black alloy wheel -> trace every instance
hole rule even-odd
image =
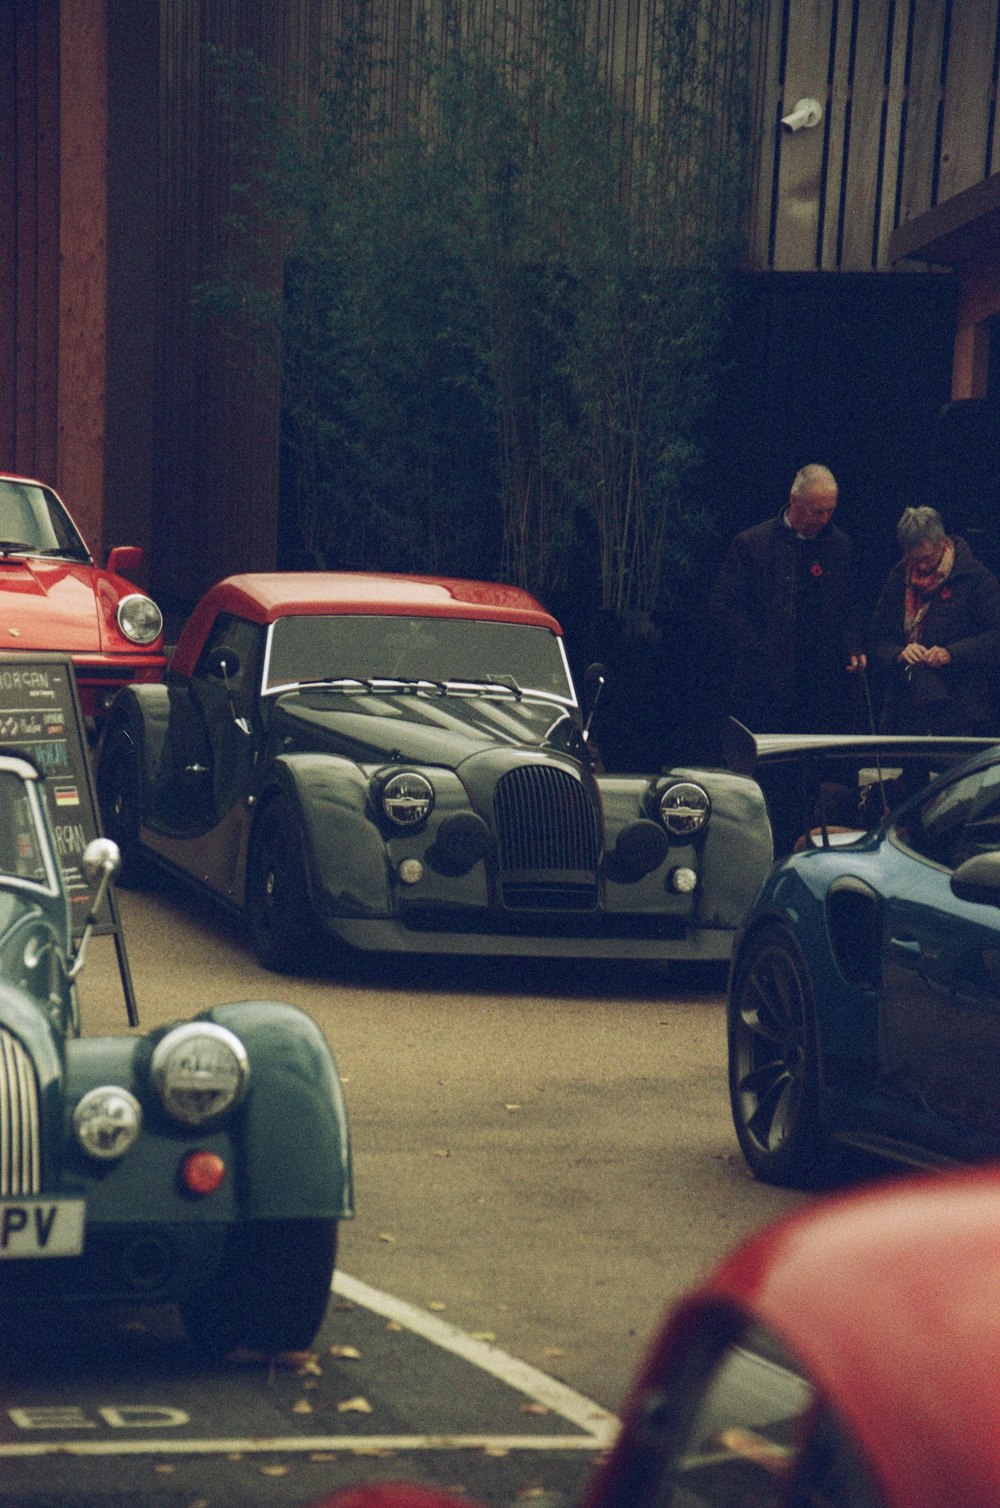
[[[138,750],[129,731],[120,723],[108,731],[100,759],[96,783],[103,833],[118,845],[121,857],[118,883],[126,887],[137,883],[143,878],[143,863],[140,845],[140,830],[142,810],[142,780]]]
[[[247,869],[245,906],[255,955],[263,967],[279,973],[306,972],[314,965],[319,932],[312,920],[304,871],[304,854],[299,825],[291,802],[285,796],[277,796],[265,807],[252,836]]]
[[[793,1187],[814,1186],[832,1170],[831,1150],[820,1121],[819,1076],[814,999],[808,966],[795,937],[783,926],[769,924],[751,937],[735,967],[728,1008],[729,1085],[734,1125],[745,1160],[757,1178],[770,1183]]]

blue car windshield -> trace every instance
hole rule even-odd
[[[558,638],[544,627],[454,618],[383,615],[289,616],[272,625],[264,678],[265,693],[308,682],[354,679],[363,682],[380,679],[458,683],[493,682],[546,693],[568,701],[575,701]]]
[[[59,500],[49,489],[38,484],[3,477],[0,481],[0,553],[50,554],[86,562],[90,559],[86,546]]]

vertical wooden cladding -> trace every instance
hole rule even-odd
[[[57,440],[59,257],[59,0],[19,0],[0,6],[0,307],[7,317],[0,321],[0,465],[52,478],[56,476]]]
[[[998,119],[998,57],[1000,53],[1000,3],[996,0],[771,0],[758,15],[758,164],[755,220],[751,256],[754,265],[779,270],[863,270],[885,267],[889,235],[894,227],[986,177],[1000,166]],[[825,113],[820,126],[789,133],[779,124],[801,98],[816,98]]]
[[[231,324],[194,311],[197,287],[225,267],[236,245],[231,216],[248,208],[234,197],[234,181],[241,176],[239,130],[219,97],[209,50],[252,56],[277,79],[286,98],[295,96],[336,30],[338,6],[330,0],[160,0],[160,202],[159,235],[162,275],[157,372],[159,410],[155,484],[158,514],[171,517],[173,527],[154,544],[155,583],[162,595],[188,601],[215,578],[233,571],[271,567],[276,555],[280,381],[251,337],[237,334]],[[278,293],[281,273],[277,253],[270,257],[266,245],[256,253],[258,277]],[[192,552],[191,539],[203,540],[203,548]]]

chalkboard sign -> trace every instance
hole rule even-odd
[[[25,755],[43,775],[42,790],[69,901],[74,938],[81,934],[95,897],[82,872],[82,855],[89,841],[102,834],[86,731],[78,697],[72,661],[65,656],[26,652],[0,656],[0,752]],[[113,888],[109,889],[95,928],[97,934],[114,935],[130,1019],[135,1024],[137,1016]]]

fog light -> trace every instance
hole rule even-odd
[[[106,1086],[90,1090],[77,1104],[73,1116],[74,1132],[82,1148],[94,1159],[110,1161],[121,1157],[134,1145],[141,1131],[142,1115],[140,1104],[130,1092],[118,1086]]]
[[[408,858],[401,861],[398,867],[398,877],[404,884],[411,885],[418,883],[424,876],[424,867],[421,861],[415,858]]]
[[[697,873],[689,867],[683,866],[678,866],[671,871],[669,878],[672,889],[678,893],[689,893],[695,890],[697,883]]]
[[[226,1174],[226,1167],[222,1158],[211,1152],[201,1150],[190,1154],[185,1158],[181,1166],[180,1176],[183,1187],[193,1194],[202,1196],[214,1193],[224,1182]]]

